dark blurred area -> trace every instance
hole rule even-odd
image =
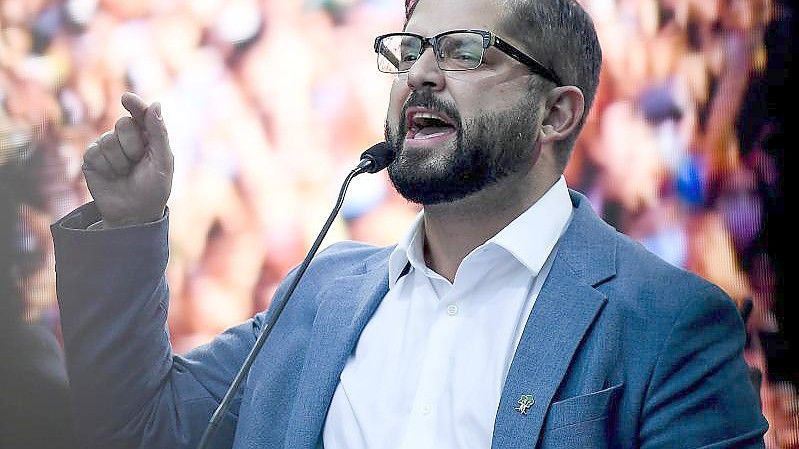
[[[786,228],[787,218],[785,208],[785,152],[791,142],[796,142],[796,127],[792,125],[789,104],[796,79],[794,56],[797,50],[794,37],[797,24],[795,2],[781,0],[776,3],[774,9],[775,18],[765,30],[766,67],[762,76],[753,78],[747,91],[736,125],[743,155],[757,174],[756,190],[763,203],[762,215],[763,231],[751,246],[742,251],[741,263],[749,271],[759,273],[757,253],[767,253],[773,263],[772,281],[765,280],[762,274],[755,276],[759,282],[773,282],[773,308],[778,325],[776,330],[762,330],[758,336],[763,343],[770,379],[775,382],[789,382],[799,389],[799,358],[796,322],[797,312],[796,301],[790,302],[787,298],[786,269]]]
[[[37,191],[29,183],[33,178],[27,171],[30,151],[8,145],[1,148],[0,159],[0,449],[76,449],[71,425],[68,383],[61,346],[52,329],[42,325],[23,321],[24,304],[21,292],[21,272],[26,269],[22,259],[19,211],[27,205],[20,194]]]

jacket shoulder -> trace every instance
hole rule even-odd
[[[717,285],[695,273],[666,261],[642,245],[625,234],[616,231],[617,249],[617,279],[624,285],[629,284],[645,291],[651,290],[654,294],[671,296],[676,299],[685,297],[687,293],[705,292],[705,294],[712,294],[727,295]]]
[[[311,266],[315,271],[319,270],[324,271],[334,270],[341,275],[361,273],[365,268],[366,264],[375,262],[386,261],[395,246],[379,247],[366,243],[347,240],[335,243],[329,246],[320,252],[314,260]]]

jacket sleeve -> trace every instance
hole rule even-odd
[[[764,448],[763,436],[767,428],[767,423],[760,410],[758,398],[751,381],[742,354],[745,338],[742,320],[732,300],[718,287],[710,285],[699,295],[687,304],[675,321],[668,337],[662,345],[647,392],[643,409],[640,447],[645,449],[662,448]]]
[[[84,448],[187,448],[196,446],[212,414],[256,339],[262,320],[260,315],[223,333],[210,343],[194,350],[183,357],[173,354],[167,331],[168,288],[165,277],[168,255],[168,217],[146,225],[97,231],[85,229],[100,218],[92,202],[77,209],[51,227],[55,245],[57,286],[68,372],[77,428]],[[229,447],[232,443],[240,398],[234,402],[217,433],[213,447]]]

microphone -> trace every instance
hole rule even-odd
[[[375,173],[387,167],[392,162],[395,157],[395,153],[389,147],[385,142],[380,142],[366,150],[360,155],[361,160],[356,169],[363,169],[369,173]]]
[[[375,173],[387,167],[394,158],[395,154],[384,141],[374,145],[362,153],[360,162],[347,176],[342,185],[335,205],[332,211],[294,277],[285,294],[273,304],[274,310],[269,317],[251,350],[248,354],[222,400],[210,419],[198,445],[197,449],[208,449],[211,440],[222,420],[261,349],[309,265],[343,204],[345,194],[352,179],[356,176],[365,172]]]

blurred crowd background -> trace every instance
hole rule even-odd
[[[375,35],[401,29],[404,17],[403,0],[0,0],[0,230],[4,233],[0,249],[0,326],[7,335],[36,334],[36,348],[46,347],[53,373],[41,383],[64,384],[50,224],[90,198],[80,171],[84,149],[124,113],[119,101],[122,92],[134,91],[148,101],[161,101],[177,168],[171,197],[169,329],[176,353],[186,351],[266,307],[283,275],[302,259],[331,208],[341,182],[364,149],[381,140],[391,76],[377,73],[372,45]],[[565,176],[570,187],[586,193],[603,218],[671,263],[697,273],[722,287],[737,303],[747,326],[746,358],[771,427],[766,436],[768,449],[799,448],[799,410],[795,369],[787,354],[784,290],[783,179],[787,99],[793,42],[794,9],[780,0],[585,0],[581,2],[594,18],[604,51],[604,67],[596,103]],[[326,244],[347,238],[385,245],[397,241],[419,209],[396,195],[384,173],[356,178]],[[25,348],[4,334],[0,362],[5,388],[26,375],[11,374],[11,367],[27,355]]]

